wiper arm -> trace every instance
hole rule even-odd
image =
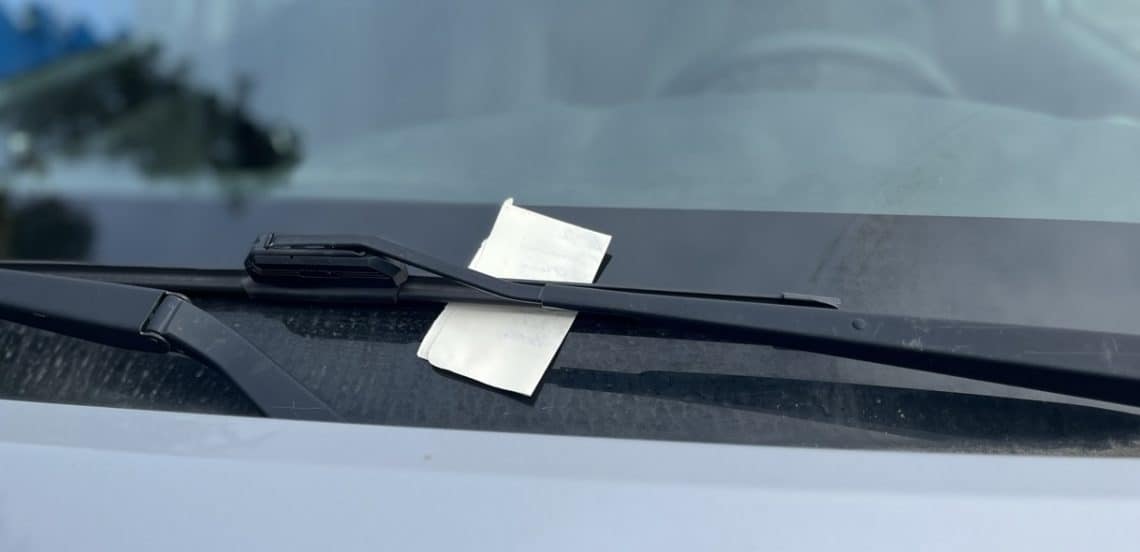
[[[157,289],[0,269],[0,320],[6,320],[115,347],[153,353],[182,353],[216,369],[230,377],[266,416],[329,421],[340,419],[338,415],[262,352],[212,315],[196,307],[184,296]]]
[[[245,260],[249,275],[264,285],[315,290],[368,284],[398,288],[407,276],[402,262],[516,304],[686,323],[750,332],[757,341],[780,347],[1140,407],[1140,335],[852,312],[803,306],[664,293],[620,291],[585,285],[550,283],[525,283],[503,280],[443,261],[411,248],[374,236],[297,236],[268,234],[260,237]]]

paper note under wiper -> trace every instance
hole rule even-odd
[[[436,367],[456,373],[494,387],[526,395],[532,394],[573,323],[576,313],[567,311],[541,311],[533,307],[512,307],[470,304],[448,304],[426,334],[417,354]],[[583,228],[515,206],[509,198],[503,204],[491,232],[475,255],[468,268],[501,278],[587,283],[594,281],[612,236]]]

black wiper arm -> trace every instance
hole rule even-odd
[[[383,284],[398,287],[406,276],[402,262],[518,304],[704,325],[752,332],[760,342],[787,348],[1140,407],[1140,339],[1138,335],[866,313],[666,293],[620,291],[584,285],[549,283],[521,283],[499,279],[443,261],[411,248],[374,236],[297,236],[268,234],[259,238],[245,263],[252,278],[271,285],[323,287],[351,281],[355,285],[379,274]],[[380,271],[375,270],[377,261],[389,263]]]
[[[314,420],[338,420],[339,416],[262,352],[212,315],[196,307],[185,297],[157,289],[0,269],[0,319],[19,323],[115,347],[153,353],[182,353],[221,371],[231,378],[266,416]]]

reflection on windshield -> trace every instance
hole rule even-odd
[[[87,258],[94,239],[94,227],[88,214],[57,199],[35,199],[14,205],[5,193],[0,193],[0,258],[56,260],[82,260]]]
[[[153,42],[119,38],[98,42],[83,25],[68,27],[44,7],[32,5],[19,17],[9,19],[0,11],[0,41],[9,45],[0,64],[0,128],[4,134],[4,168],[8,174],[50,172],[51,161],[95,157],[126,160],[148,179],[194,175],[203,172],[229,177],[245,173],[272,173],[292,166],[300,156],[299,139],[291,129],[259,123],[246,111],[245,100],[253,83],[247,78],[236,75],[230,100],[188,81],[192,65],[185,62],[169,68],[160,67],[160,47]]]
[[[105,9],[71,13],[72,2],[50,2],[32,18],[16,7],[32,0],[0,0],[8,18],[0,28],[28,59],[0,66],[0,113],[10,187],[37,189],[155,193],[165,181],[206,195],[263,194],[413,201],[496,203],[509,196],[532,204],[880,213],[1140,221],[1140,156],[1140,7],[1128,1],[1016,0],[944,2],[921,0],[766,0],[744,3],[733,0],[590,0],[568,3],[504,0],[431,2],[115,0],[124,33],[94,25]]]

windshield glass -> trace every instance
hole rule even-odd
[[[1122,1],[1010,0],[578,0],[389,0],[0,0],[0,266],[109,280],[181,292],[273,358],[347,420],[362,423],[753,444],[1140,455],[1140,408],[776,347],[753,335],[580,313],[533,396],[525,399],[434,370],[415,354],[443,306],[411,302],[405,286],[398,305],[334,301],[333,294],[303,305],[252,299],[241,269],[252,239],[262,233],[379,235],[456,264],[470,263],[504,199],[613,237],[595,281],[599,286],[748,295],[837,298],[843,311],[1135,334],[1140,322],[1134,302],[1140,270],[1140,185],[1140,4]],[[187,358],[129,352],[0,321],[0,398],[241,414],[258,412],[233,382]],[[1131,352],[1109,339],[1093,351],[1029,351],[1003,340],[1011,354],[1092,355],[1135,368]]]
[[[0,22],[0,119],[4,186],[10,189],[85,194],[311,197],[494,203],[511,196],[529,204],[917,214],[1140,221],[1140,125],[1140,9],[1133,2],[1040,0],[961,1],[887,0],[704,1],[658,0],[555,2],[523,0],[362,2],[135,0],[34,2],[6,0]]]

